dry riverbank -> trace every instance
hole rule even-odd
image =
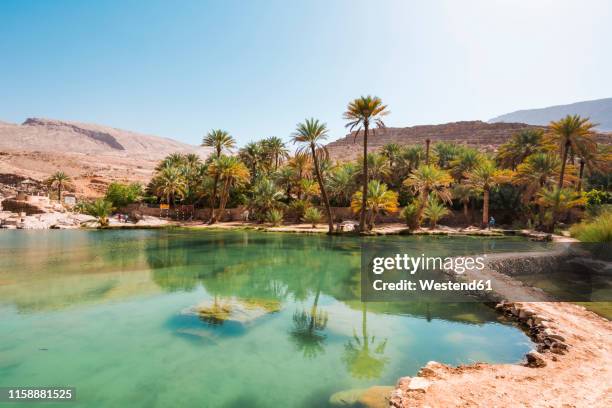
[[[600,407],[612,407],[612,325],[610,321],[572,303],[544,302],[513,304],[516,310],[527,310],[545,320],[546,333],[553,332],[556,339],[542,340],[541,344],[557,342],[566,345],[531,356],[531,364],[477,364],[455,367],[432,362],[422,369],[416,377],[405,377],[400,379],[390,399],[390,406],[395,407]]]

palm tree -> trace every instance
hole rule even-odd
[[[368,198],[366,202],[366,206],[367,216],[366,221],[369,229],[373,228],[376,218],[379,213],[393,213],[398,211],[398,193],[388,189],[387,185],[376,180],[371,180],[368,185]],[[354,213],[362,212],[362,191],[357,191],[353,196],[351,203],[351,208]]]
[[[209,147],[213,148],[215,157],[219,158],[224,151],[230,151],[234,148],[236,144],[235,140],[227,131],[219,129],[213,129],[203,138],[202,142],[202,146]]]
[[[108,218],[114,210],[112,203],[100,198],[91,203],[86,204],[84,209],[84,213],[90,215],[94,217],[99,221],[100,227],[104,227],[108,226],[109,222]]]
[[[389,168],[393,168],[395,164],[396,164],[401,152],[401,148],[398,144],[394,143],[389,143],[384,145],[381,149],[381,154],[386,157],[389,163]]]
[[[295,182],[298,187],[297,196],[298,199],[301,199],[301,192],[300,187],[302,179],[310,177],[312,173],[312,164],[311,155],[307,153],[298,151],[293,158],[289,159],[288,166],[294,170],[295,176]]]
[[[219,159],[224,151],[231,151],[235,146],[235,139],[226,131],[218,129],[212,129],[203,139],[202,146],[214,148],[214,158]],[[219,174],[214,177],[213,191],[210,202],[211,212],[211,217],[208,224],[215,224],[214,211],[219,179]]]
[[[452,161],[454,160],[460,149],[457,145],[453,143],[441,142],[437,142],[434,146],[435,157],[437,158],[437,163],[438,167],[445,169],[449,167]]]
[[[452,197],[458,200],[462,204],[463,210],[463,215],[467,223],[469,219],[468,210],[468,205],[473,194],[472,190],[469,185],[459,183],[454,185],[452,192]]]
[[[337,204],[342,205],[346,205],[350,204],[350,199],[356,188],[355,180],[356,170],[356,166],[351,161],[338,166],[332,171],[327,180],[327,186],[333,198],[335,198]]]
[[[262,177],[254,184],[253,188],[252,197],[250,201],[250,206],[256,210],[256,216],[261,222],[265,216],[273,209],[275,209],[279,206],[280,202],[284,197],[283,191],[270,179]]]
[[[409,176],[403,183],[403,185],[413,190],[419,197],[419,208],[417,216],[417,221],[419,225],[430,193],[432,193],[443,202],[450,203],[452,195],[449,187],[453,179],[448,171],[441,169],[434,165],[425,165],[420,166],[414,171]]]
[[[455,179],[459,182],[463,179],[465,174],[475,168],[479,163],[482,159],[482,154],[475,149],[469,148],[462,148],[458,153],[449,163],[451,168],[451,173]]]
[[[183,154],[179,153],[172,153],[165,157],[155,168],[156,172],[161,172],[164,168],[173,167],[178,167],[183,166],[186,162],[186,158]]]
[[[544,147],[543,142],[544,130],[537,128],[527,128],[513,135],[510,140],[499,147],[497,155],[497,160],[502,168],[509,168],[513,170],[529,156],[534,153],[542,151]]]
[[[483,227],[488,224],[489,216],[489,212],[490,192],[492,188],[504,182],[508,182],[510,177],[509,173],[502,170],[497,169],[492,161],[488,160],[484,160],[478,166],[466,174],[466,184],[470,186],[475,192],[483,192],[483,202],[482,225]]]
[[[240,149],[238,154],[240,158],[245,164],[249,168],[252,179],[251,182],[253,182],[256,176],[256,175],[260,173],[264,165],[265,157],[265,153],[261,143],[257,142],[250,142]]]
[[[392,170],[387,159],[384,155],[377,153],[369,153],[367,159],[367,163],[368,179],[375,179],[383,181],[391,175]],[[357,165],[357,174],[359,177],[363,177],[363,159],[359,157]]]
[[[47,184],[51,187],[56,187],[58,192],[58,201],[61,203],[62,190],[65,185],[71,182],[71,178],[63,171],[57,171],[50,176],[47,180]]]
[[[271,157],[274,163],[274,170],[276,170],[283,159],[288,157],[289,152],[284,142],[279,138],[274,136],[263,140],[262,143],[264,147],[267,152]]]
[[[166,199],[168,204],[174,205],[177,197],[183,198],[185,194],[187,186],[184,177],[179,168],[173,167],[166,167],[155,178],[154,182],[156,194]]]
[[[370,127],[373,124],[380,128],[385,126],[382,117],[388,114],[387,106],[383,104],[381,99],[377,97],[373,97],[369,96],[363,96],[354,100],[349,103],[346,111],[343,116],[345,120],[350,121],[345,125],[351,132],[356,129],[355,139],[362,128],[363,130],[363,148],[362,201],[359,229],[361,232],[365,231],[366,204],[368,189],[368,164],[367,159],[368,153],[367,146]]]
[[[247,183],[249,181],[250,175],[248,168],[237,157],[221,155],[221,156],[213,160],[209,167],[209,171],[211,175],[221,182],[220,201],[218,210],[216,214],[215,213],[214,208],[211,217],[211,223],[216,222],[217,216],[222,217],[229,197],[230,192],[233,187]]]
[[[328,137],[328,130],[325,124],[313,118],[298,124],[295,132],[292,137],[293,143],[298,143],[303,145],[298,149],[298,152],[305,152],[309,150],[314,164],[315,172],[327,214],[328,222],[328,234],[333,233],[333,218],[329,201],[323,180],[319,163],[319,158],[322,154],[327,157],[327,151],[322,143]]]
[[[430,195],[426,207],[424,211],[424,217],[430,221],[430,228],[435,229],[438,221],[450,213],[449,209],[440,202],[434,195]]]
[[[557,186],[552,188],[543,188],[538,194],[537,204],[544,208],[548,208],[549,227],[549,231],[554,231],[554,227],[557,219],[567,213],[572,208],[586,204],[586,198],[576,191],[566,188],[559,189]]]
[[[562,190],[568,155],[570,151],[582,158],[586,161],[587,165],[594,161],[594,156],[597,151],[597,145],[594,138],[593,129],[596,125],[590,122],[588,118],[583,118],[578,115],[568,115],[558,121],[551,122],[549,126],[552,134],[553,140],[559,144],[560,150],[561,166],[557,188]]]
[[[561,161],[557,156],[547,153],[536,153],[527,157],[524,162],[518,165],[516,175],[513,179],[513,184],[524,187],[523,201],[528,203],[539,190],[552,184],[554,180],[559,174],[561,165]]]

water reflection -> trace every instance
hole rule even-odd
[[[375,335],[368,333],[367,322],[367,303],[362,303],[362,320],[360,337],[354,328],[353,338],[347,341],[342,359],[351,375],[356,378],[365,379],[375,379],[381,376],[385,366],[390,361],[384,355],[388,339],[377,339]]]

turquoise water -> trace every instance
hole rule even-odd
[[[331,394],[342,390],[394,384],[400,376],[412,375],[430,359],[456,365],[478,361],[516,362],[532,347],[528,338],[516,327],[502,323],[490,308],[480,304],[360,303],[359,238],[244,232],[213,232],[170,230],[143,230],[135,231],[0,231],[0,386],[76,386],[77,400],[64,406],[111,407],[311,407],[326,406]],[[434,237],[380,237],[375,240],[401,241],[411,248],[447,254],[504,249],[505,242],[528,251],[535,244],[509,238],[493,240]],[[192,313],[195,305],[203,307],[207,314]]]

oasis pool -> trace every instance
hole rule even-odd
[[[77,401],[64,404],[69,407],[182,407],[312,407],[326,406],[332,393],[375,385],[393,385],[400,376],[412,375],[430,359],[451,364],[478,362],[517,362],[531,347],[530,339],[517,328],[500,322],[492,309],[481,304],[360,303],[359,238],[244,232],[161,230],[114,231],[0,231],[0,386],[76,386]],[[446,254],[490,249],[493,241],[496,250],[503,250],[504,242],[524,242],[512,239],[487,240],[470,238],[380,237],[371,239],[401,241],[416,249],[433,247]],[[535,244],[524,241],[525,251]]]

